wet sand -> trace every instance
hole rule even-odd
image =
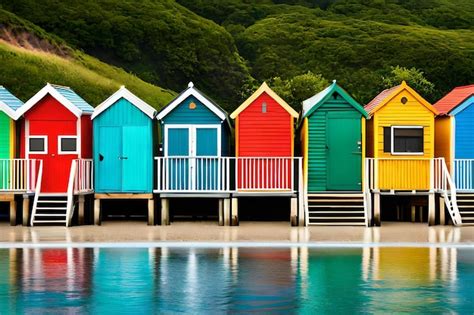
[[[21,244],[74,243],[124,243],[139,242],[143,243],[152,242],[207,242],[211,243],[224,242],[240,242],[294,244],[303,243],[326,244],[387,244],[391,243],[442,244],[453,244],[474,245],[474,226],[461,227],[443,226],[428,227],[426,224],[414,223],[384,222],[382,227],[365,228],[361,227],[321,226],[301,227],[290,227],[287,222],[243,222],[237,227],[220,227],[214,222],[175,222],[169,226],[147,226],[145,222],[129,221],[107,221],[101,226],[47,227],[25,227],[19,226],[11,227],[5,222],[0,223],[0,244],[14,243]]]

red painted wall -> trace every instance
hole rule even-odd
[[[92,158],[92,129],[93,131],[91,116],[89,115],[85,115],[81,117],[81,123],[82,143],[81,147],[82,153],[82,158]]]
[[[263,157],[267,156],[280,157],[287,157],[293,156],[292,144],[293,132],[290,123],[294,121],[289,113],[267,94],[263,93],[249,106],[238,116],[239,121],[237,133],[238,144],[238,156],[246,157]],[[267,102],[267,112],[262,114],[262,103]]]

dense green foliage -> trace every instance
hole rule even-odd
[[[419,92],[432,103],[455,86],[472,83],[474,79],[474,1],[470,0],[220,0],[94,0],[72,1],[0,0],[0,6],[28,20],[64,40],[74,48],[79,48],[105,62],[122,67],[146,81],[177,91],[182,90],[191,79],[199,88],[230,110],[236,107],[249,92],[265,80],[279,88],[295,107],[305,93],[295,96],[293,92],[287,92],[293,79],[302,77],[309,72],[330,80],[334,79],[361,103],[366,103],[390,83],[398,84],[403,75],[393,73],[394,69],[414,69],[435,87]],[[408,74],[412,77],[417,75],[413,71]],[[320,87],[314,87],[311,92],[317,91]],[[300,89],[308,90],[303,84]]]
[[[92,105],[96,106],[118,89],[121,85],[125,85],[133,92],[156,108],[161,108],[173,97],[174,93],[145,82],[119,68],[113,67],[83,53],[72,49],[59,39],[5,11],[0,10],[0,37],[8,41],[0,41],[0,73],[1,83],[21,99],[25,101],[32,96],[48,82],[71,86],[75,90]]]
[[[434,90],[434,84],[428,81],[424,76],[423,72],[422,72],[415,68],[411,68],[409,69],[397,66],[392,68],[390,74],[383,78],[383,83],[385,88],[389,88],[394,86],[398,84],[402,81],[406,81],[408,85],[423,95],[430,95]]]

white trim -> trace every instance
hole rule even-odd
[[[424,130],[424,127],[422,126],[391,126],[391,155],[424,155],[424,152],[395,152],[394,149],[394,129],[420,129]],[[424,133],[423,135],[423,142],[424,140]]]
[[[0,101],[0,111],[4,112],[4,113],[12,119],[15,120],[19,119],[18,118],[16,114],[16,111],[11,108],[6,104],[4,102]]]
[[[453,170],[454,165],[454,161],[456,158],[455,154],[456,152],[456,123],[455,119],[456,120],[455,116],[450,116],[451,122],[451,140],[450,148],[451,154],[451,161],[450,170],[451,174],[454,174],[454,168]]]
[[[48,154],[48,136],[44,135],[35,135],[33,136],[27,136],[26,141],[27,142],[25,148],[26,146],[27,153],[28,158],[29,156],[29,154]],[[30,148],[30,139],[43,139],[44,141],[44,150],[42,151],[31,151]]]
[[[78,139],[79,137],[75,135],[61,135],[59,136],[58,137],[58,147],[57,145],[58,151],[58,155],[68,155],[72,154],[77,155],[78,153]],[[61,141],[62,139],[66,139],[68,138],[72,138],[76,139],[76,150],[74,151],[63,151],[62,149],[62,145]]]
[[[29,158],[28,143],[28,139],[30,134],[29,131],[30,131],[29,124],[29,120],[25,119],[24,121],[25,125],[25,143],[24,147],[25,153],[25,158],[27,159]]]
[[[77,107],[58,92],[52,85],[48,83],[45,87],[44,87],[31,98],[22,106],[16,110],[15,114],[16,120],[23,115],[38,103],[42,99],[47,95],[50,95],[63,105],[71,112],[76,116],[79,117],[82,115],[82,111]]]
[[[222,141],[222,124],[195,124],[197,125],[191,124],[166,124],[164,131],[164,152],[163,156],[169,157],[168,152],[168,129],[188,129],[188,157],[196,157],[197,145],[196,137],[197,135],[197,129],[212,128],[217,130],[217,153],[216,157],[221,157]]]
[[[91,119],[93,119],[99,115],[107,109],[113,105],[119,100],[123,98],[129,102],[140,110],[145,114],[152,119],[156,116],[156,110],[151,106],[136,96],[123,86],[103,102],[96,107],[92,115]]]
[[[186,99],[190,96],[194,96],[198,100],[222,120],[225,120],[226,116],[224,112],[216,106],[205,97],[201,94],[191,85],[189,88],[173,101],[164,108],[156,117],[159,120],[161,120]]]
[[[82,117],[81,117],[77,119],[76,130],[76,134],[77,136],[76,145],[77,156],[80,160],[82,157]]]

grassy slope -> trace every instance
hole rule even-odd
[[[70,86],[94,106],[96,106],[123,85],[154,107],[159,108],[165,105],[175,94],[174,92],[149,84],[119,68],[111,66],[81,52],[72,49],[59,39],[47,33],[43,30],[7,12],[0,10],[0,24],[4,32],[1,37],[8,40],[0,40],[0,72],[1,84],[5,86],[21,99],[26,100],[30,97],[48,82]],[[27,47],[18,47],[17,44]]]

